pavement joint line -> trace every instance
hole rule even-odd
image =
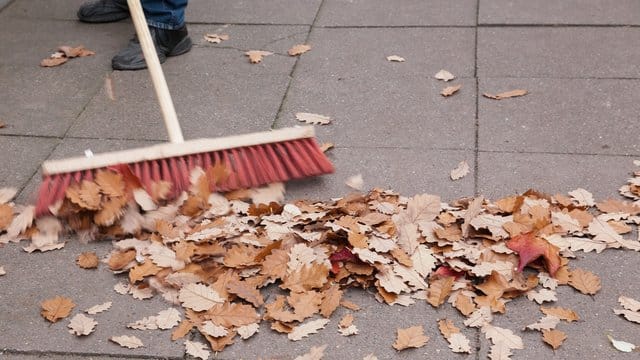
[[[284,109],[284,106],[287,100],[289,92],[295,76],[296,69],[301,57],[296,55],[296,59],[293,65],[289,74],[287,85],[283,95],[282,99],[270,128],[275,129],[281,116]],[[307,32],[307,35],[303,43],[305,44],[308,43],[312,32],[314,29],[320,13],[324,4],[324,0],[322,0],[319,5],[313,20]]]
[[[478,192],[479,176],[478,173],[479,167],[478,162],[479,156],[478,152],[479,146],[479,98],[480,94],[479,90],[478,67],[478,33],[479,33],[477,25],[479,21],[479,16],[480,0],[476,0],[476,19],[475,17],[476,25],[474,35],[474,67],[475,89],[476,96],[475,97],[474,142],[474,172],[473,176],[474,180],[474,195],[477,196]]]
[[[572,77],[550,76],[481,76],[478,78],[487,79],[528,79],[535,80],[539,79],[574,80],[618,80],[635,81],[640,80],[640,77]]]
[[[96,356],[120,359],[153,359],[180,360],[186,357],[177,357],[173,356],[165,357],[160,357],[152,355],[131,355],[123,354],[101,353],[72,352],[60,351],[46,351],[28,350],[0,349],[0,355],[6,354],[17,355],[30,355],[43,357],[49,355],[57,355],[64,356],[66,355],[78,357],[98,357]]]
[[[481,149],[477,151],[480,153],[513,154],[528,154],[537,155],[535,154],[544,155],[559,155],[582,156],[596,156],[619,157],[624,157],[635,158],[640,156],[640,153],[634,154],[602,153],[573,152],[563,152],[541,151],[525,151],[503,150],[481,150]]]

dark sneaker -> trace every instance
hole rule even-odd
[[[128,5],[126,0],[97,0],[82,4],[78,11],[77,15],[80,21],[90,23],[102,23],[119,21],[129,17]]]
[[[162,29],[150,26],[149,27],[150,32],[160,63],[165,63],[167,56],[175,56],[183,54],[189,51],[192,47],[192,43],[185,24],[181,29],[173,30]],[[112,60],[112,68],[116,70],[137,70],[147,68],[146,64],[139,41],[136,35],[129,43],[128,47],[120,51]]]

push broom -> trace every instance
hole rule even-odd
[[[97,170],[108,168],[118,170],[125,166],[139,178],[144,188],[148,190],[153,182],[166,181],[172,184],[172,194],[176,196],[189,187],[190,171],[196,167],[207,169],[214,166],[223,166],[230,175],[221,183],[216,184],[216,190],[223,191],[260,186],[265,184],[331,173],[335,170],[317,144],[313,127],[307,126],[219,138],[209,138],[184,141],[182,133],[164,75],[139,0],[127,0],[136,31],[155,90],[170,142],[142,148],[98,154],[94,156],[45,161],[42,166],[43,181],[40,186],[36,208],[36,215],[48,214],[50,206],[63,199],[67,189],[71,184],[93,179]]]

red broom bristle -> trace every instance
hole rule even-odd
[[[332,173],[335,168],[320,149],[313,138],[307,138],[277,143],[264,144],[240,148],[228,149],[211,152],[136,163],[128,165],[124,164],[108,167],[112,170],[135,175],[145,190],[150,192],[153,182],[166,181],[173,184],[169,198],[175,198],[190,187],[190,172],[197,167],[202,167],[205,171],[215,166],[222,166],[227,169],[229,177],[218,184],[210,184],[211,191],[227,191],[255,187],[275,182],[279,182],[306,177]],[[98,168],[70,173],[50,175],[45,175],[38,191],[38,198],[36,206],[36,216],[50,214],[49,207],[64,199],[67,188],[74,183],[80,183],[84,180],[92,181]]]

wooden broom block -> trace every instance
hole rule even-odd
[[[228,149],[280,142],[313,137],[315,133],[313,126],[303,126],[301,127],[286,128],[270,131],[253,133],[219,138],[209,138],[190,140],[183,143],[165,143],[142,148],[97,154],[91,157],[78,157],[61,160],[53,160],[45,161],[42,166],[43,175],[50,175],[74,172],[105,167],[120,164],[131,163],[211,152]]]

